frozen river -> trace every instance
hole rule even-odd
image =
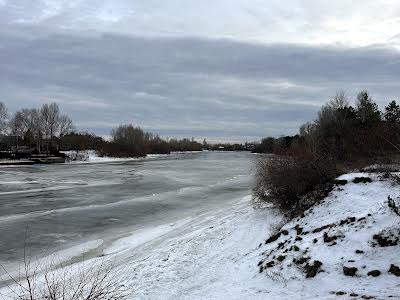
[[[238,199],[250,194],[251,167],[253,155],[246,153],[231,153],[204,152],[198,153],[174,154],[147,159],[101,163],[76,163],[57,165],[44,165],[17,167],[4,167],[0,169],[0,263],[9,267],[22,260],[24,246],[33,257],[45,256],[56,251],[78,248],[78,245],[92,241],[88,247],[91,251],[88,255],[101,252],[117,240],[137,231],[141,231],[219,209],[231,203],[232,199]]]

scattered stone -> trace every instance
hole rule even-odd
[[[314,238],[313,242],[314,244],[318,242],[318,239],[316,238]]]
[[[297,235],[298,235],[302,234],[303,230],[304,229],[297,224],[295,227],[295,228]]]
[[[268,262],[265,266],[266,268],[270,268],[274,266],[275,264],[275,262],[273,261]]]
[[[278,240],[281,235],[281,232],[278,233],[272,236],[266,240],[265,244],[268,244],[273,242],[277,240]]]
[[[295,241],[299,241],[304,240],[299,236],[298,235],[295,239]]]
[[[400,275],[400,267],[397,266],[393,264],[392,263],[388,272],[394,275],[399,277]]]
[[[260,266],[263,262],[264,261],[260,261],[257,266]]]
[[[355,262],[355,260],[348,260],[348,262],[352,262],[351,263]]]
[[[399,241],[399,238],[397,237],[395,238],[394,236],[390,237],[385,236],[382,234],[375,234],[373,237],[374,241],[375,239],[376,241],[380,247],[385,247],[394,246],[398,245]]]
[[[374,299],[376,297],[372,296],[370,296],[364,295],[360,298],[368,300],[370,299]]]
[[[377,277],[381,275],[381,272],[378,270],[374,270],[367,273],[369,274],[366,275],[370,276]]]
[[[307,263],[305,267],[304,267],[306,274],[306,278],[311,278],[315,277],[320,270],[323,263],[317,260],[311,265]]]
[[[372,182],[371,178],[367,177],[356,177],[353,181],[353,183],[357,183],[355,184],[362,183],[368,183]]]
[[[352,293],[348,296],[353,297],[358,297],[358,294],[354,293]]]
[[[316,233],[320,232],[328,228],[330,228],[336,225],[334,224],[329,224],[322,226],[313,230],[313,231],[311,232]]]
[[[347,293],[342,291],[338,291],[337,293],[336,291],[336,295],[341,296],[347,294]]]
[[[361,250],[356,250],[355,253],[358,254],[362,254],[365,252]]]
[[[287,230],[283,230],[281,233],[286,236],[289,234]]]
[[[293,261],[295,264],[300,265],[301,265],[308,262],[310,259],[310,257],[301,257],[297,259],[294,258]]]
[[[295,251],[299,251],[300,250],[298,246],[297,245],[293,245],[295,246],[292,246],[292,249]]]
[[[329,243],[335,241],[340,237],[341,237],[343,236],[336,235],[330,236],[325,232],[323,235],[323,239],[325,243]],[[334,244],[336,244],[335,242]]]
[[[350,224],[354,222],[355,222],[356,218],[354,217],[349,217],[349,218],[342,220],[339,222],[339,226],[340,224],[341,226],[345,224]]]
[[[343,266],[343,271],[344,275],[349,276],[350,276],[354,277],[356,274],[358,269],[355,267],[349,267]]]
[[[284,242],[280,242],[278,245],[277,249],[281,249],[284,248],[284,247],[286,243],[286,241]]]
[[[280,256],[276,259],[280,262],[281,262],[287,257],[283,255]]]

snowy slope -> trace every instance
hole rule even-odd
[[[286,285],[284,289],[293,293],[290,298],[295,299],[333,299],[339,297],[367,299],[371,297],[378,299],[400,299],[400,278],[388,271],[392,265],[400,267],[400,218],[387,205],[388,196],[395,198],[400,197],[400,186],[394,183],[378,174],[355,173],[342,176],[338,179],[349,181],[345,185],[339,186],[319,205],[306,212],[303,218],[298,218],[285,225],[278,234],[273,236],[265,241],[260,248],[262,252],[260,264],[260,272]],[[353,183],[355,177],[368,177],[373,180],[369,183]],[[344,274],[344,267],[347,274],[355,271],[354,276],[348,276]],[[378,240],[385,246],[385,240],[389,245],[384,247],[380,246]]]

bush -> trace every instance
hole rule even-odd
[[[317,201],[326,196],[333,187],[333,180],[338,174],[334,163],[329,160],[305,159],[304,158],[264,156],[257,161],[255,183],[253,194],[254,198],[270,203],[277,207],[285,214],[292,217],[302,212],[310,207]]]
[[[126,298],[129,294],[127,289],[118,277],[118,273],[113,269],[113,265],[103,262],[98,265],[93,264],[87,268],[75,268],[72,266],[59,266],[52,264],[46,268],[39,265],[32,268],[30,261],[26,259],[21,273],[15,278],[3,268],[10,279],[11,285],[6,284],[7,290],[6,294],[0,294],[8,299],[29,300],[107,300],[121,300]]]

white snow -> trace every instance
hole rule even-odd
[[[373,246],[373,236],[387,229],[400,230],[400,218],[387,205],[387,196],[395,198],[400,197],[400,186],[392,184],[387,180],[381,180],[379,174],[357,173],[342,175],[339,179],[348,180],[346,185],[337,187],[321,204],[306,212],[304,218],[296,219],[283,226],[282,230],[287,230],[290,234],[282,236],[276,241],[262,246],[261,250],[272,254],[268,256],[265,254],[261,256],[265,261],[262,266],[281,255],[287,256],[282,263],[277,262],[274,267],[265,269],[263,273],[276,278],[279,282],[286,283],[284,290],[293,292],[291,299],[312,298],[324,299],[337,298],[336,292],[345,292],[347,297],[353,293],[363,296],[372,297],[379,299],[400,299],[400,278],[388,273],[391,263],[400,266],[400,245],[388,247]],[[294,265],[293,260],[303,257],[311,257],[310,263],[317,260],[323,263],[322,268],[323,272],[319,273],[313,278],[306,279],[299,265]],[[343,266],[357,268],[357,275],[353,277],[345,276],[343,272]],[[371,177],[373,183],[352,183],[354,177]],[[313,230],[329,224],[337,225],[313,234]],[[330,237],[340,236],[336,241],[324,242],[324,232]],[[371,270],[379,270],[382,274],[375,278],[367,275]],[[310,233],[297,235],[295,228],[298,224],[304,231]],[[339,221],[354,217],[356,221],[341,225]],[[286,251],[293,245],[298,246],[299,251]],[[278,244],[289,240],[283,248],[277,249]],[[365,253],[357,254],[355,250],[360,250]],[[295,240],[296,236],[302,237],[300,241]]]
[[[400,196],[400,187],[393,185],[388,181],[380,181],[378,174],[355,173],[344,175],[340,179],[350,180],[347,184],[336,188],[321,204],[306,212],[305,217],[293,220],[282,227],[289,231],[287,236],[282,235],[277,241],[267,244],[263,243],[273,232],[274,225],[282,221],[282,217],[273,209],[253,209],[250,195],[243,199],[234,199],[230,206],[183,219],[177,222],[134,232],[130,235],[116,241],[104,249],[102,257],[92,259],[85,262],[85,266],[105,260],[112,261],[120,279],[131,291],[128,299],[324,299],[350,298],[350,293],[358,293],[358,300],[362,296],[373,296],[377,299],[400,299],[400,278],[387,272],[391,264],[400,265],[400,246],[384,247],[372,246],[372,236],[389,227],[399,228],[399,217],[390,210],[386,203],[388,194],[395,198]],[[273,250],[275,255],[283,254],[284,249],[276,250],[277,244],[291,238],[290,243],[297,245],[301,251],[288,251],[284,261],[260,273],[257,264],[261,261],[268,262],[267,253]],[[307,248],[311,261],[317,260],[321,261],[324,272],[319,273],[313,278],[306,279],[301,269],[292,262],[293,258],[299,258]],[[356,217],[356,222],[333,227],[314,233],[313,230],[327,224],[336,224],[349,217]],[[342,266],[358,267],[357,277],[348,277],[343,274]],[[357,184],[349,182],[357,176],[367,176],[372,178],[374,182]],[[336,240],[336,245],[323,242],[323,235],[326,231],[329,236],[338,235],[344,236]],[[301,235],[302,241],[294,241],[296,234],[294,226],[298,224],[309,234]],[[383,274],[378,277],[367,276],[368,271],[379,269]],[[337,291],[343,291],[347,295],[337,296]],[[363,250],[364,254],[356,254],[354,250]],[[318,239],[317,243],[313,243],[314,238]]]

